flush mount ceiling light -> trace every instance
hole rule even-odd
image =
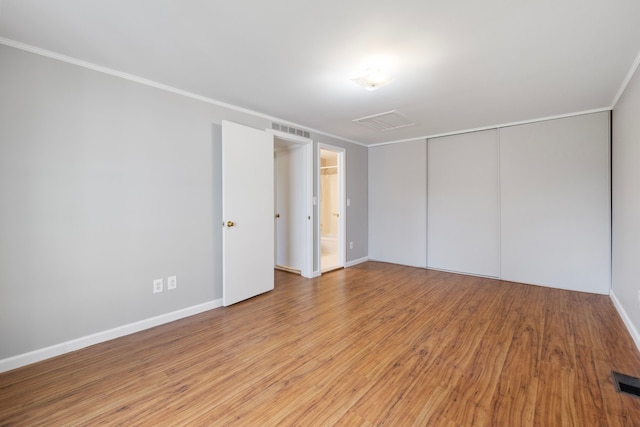
[[[388,75],[379,68],[374,68],[370,69],[367,69],[363,75],[358,77],[351,80],[363,87],[367,90],[371,91],[379,88],[391,83],[394,79]]]

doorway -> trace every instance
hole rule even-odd
[[[312,140],[288,135],[282,135],[276,131],[272,131],[274,137],[274,268],[287,271],[307,277],[312,277],[313,261],[313,255],[312,244],[313,240],[312,167]]]
[[[344,149],[323,144],[319,144],[319,172],[318,187],[319,201],[320,269],[321,273],[344,267],[345,240],[344,235],[345,224],[344,205]]]

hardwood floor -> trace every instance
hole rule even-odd
[[[276,290],[228,308],[221,308],[9,372],[0,375],[0,425],[232,425],[255,426],[278,425],[312,426],[316,425],[551,426],[640,426],[640,399],[615,392],[610,373],[611,369],[640,377],[640,355],[607,296],[579,293],[387,264],[370,262],[347,269],[335,271],[313,280],[276,270]]]

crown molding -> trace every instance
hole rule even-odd
[[[640,51],[631,66],[631,67],[620,87],[611,104],[611,109],[613,110],[622,95],[633,77],[637,70],[640,65]]]
[[[366,144],[312,128],[283,119],[213,99],[135,75],[123,72],[55,52],[6,38],[0,36],[0,44],[92,70],[183,96],[206,103],[268,120],[279,122],[283,124],[304,128],[315,134],[325,136],[367,148],[400,143],[417,141],[440,137],[448,136],[520,125],[613,110],[640,65],[640,51],[628,72],[610,106],[601,108],[565,114],[475,128],[390,141],[372,144]]]
[[[609,111],[613,109],[610,107],[605,107],[596,109],[545,117],[521,121],[488,126],[444,133],[421,136],[419,137],[374,144],[368,146],[370,147],[374,147],[400,143],[425,140],[441,137],[475,132],[480,131],[498,129],[514,126],[534,123],[583,115]]]
[[[0,44],[20,50],[74,65],[134,82],[179,95],[220,107],[250,115],[268,120],[277,122],[295,127],[299,127],[307,129],[314,134],[326,136],[342,141],[351,143],[357,145],[367,147],[367,145],[360,142],[335,135],[283,119],[220,101],[190,92],[145,78],[106,67],[48,50],[6,38],[0,36]]]

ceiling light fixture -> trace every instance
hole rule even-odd
[[[363,75],[358,77],[351,80],[363,87],[367,90],[371,91],[391,83],[394,79],[386,74],[379,68],[372,69],[367,69]]]

